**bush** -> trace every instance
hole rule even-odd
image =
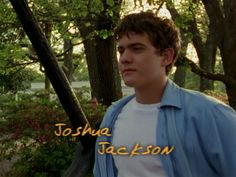
[[[65,123],[69,128],[70,126],[69,120],[64,111],[55,94],[56,93],[51,93],[51,97],[47,92],[41,91],[34,94],[19,94],[17,103],[14,95],[2,95],[0,98],[0,108],[2,111],[0,114],[1,119],[0,126],[0,134],[7,135],[7,138],[0,140],[3,145],[0,149],[0,155],[5,158],[10,158],[16,155],[19,156],[19,160],[14,165],[8,176],[15,177],[26,177],[30,176],[41,177],[46,176],[48,177],[61,176],[66,169],[70,164],[73,158],[76,145],[78,140],[70,137],[58,137],[54,135],[55,127],[55,123]],[[89,91],[87,88],[84,88],[76,90],[76,94],[87,117],[93,127],[99,122],[103,116],[106,109],[107,108],[95,102],[91,103],[91,100],[89,96]]]
[[[37,144],[32,144],[29,146],[25,146],[21,151],[20,155],[20,159],[15,163],[13,168],[8,175],[10,177],[26,177],[30,176],[39,177],[58,177],[63,175],[63,173],[70,164],[74,155],[75,148],[77,142],[73,141],[69,141],[68,139],[54,139],[50,142],[51,143],[47,142],[44,144],[42,144],[36,148]]]

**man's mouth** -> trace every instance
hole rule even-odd
[[[131,69],[127,68],[129,69],[124,69],[122,72],[122,74],[128,73],[136,71],[135,69]]]

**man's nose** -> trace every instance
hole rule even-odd
[[[120,63],[124,64],[125,63],[130,63],[132,60],[132,56],[130,52],[128,51],[130,50],[126,50],[121,54],[120,55],[120,60],[119,58]]]

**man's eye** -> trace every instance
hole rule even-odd
[[[121,55],[124,51],[124,49],[118,48],[117,50]]]
[[[123,52],[124,51],[118,50],[119,54],[122,54]]]
[[[140,51],[144,48],[137,47],[134,47],[133,50],[136,51]]]

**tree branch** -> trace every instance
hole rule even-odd
[[[82,44],[87,40],[89,39],[86,39],[82,41],[71,45],[71,46],[61,53],[60,54],[56,54],[56,57],[60,57],[64,55],[71,50],[74,46]]]
[[[7,66],[3,67],[0,68],[4,69],[8,69],[21,66],[23,67],[27,67],[25,66],[35,63],[39,62],[37,61],[29,61],[31,62],[18,63],[14,63],[14,65],[9,66],[5,67]]]
[[[195,63],[191,60],[185,56],[181,56],[177,59],[181,62],[186,63],[191,67],[191,71],[200,76],[208,79],[216,81],[220,81],[224,83],[224,84],[235,85],[236,85],[236,80],[229,76],[228,76],[221,74],[214,74],[206,71],[202,69]]]

